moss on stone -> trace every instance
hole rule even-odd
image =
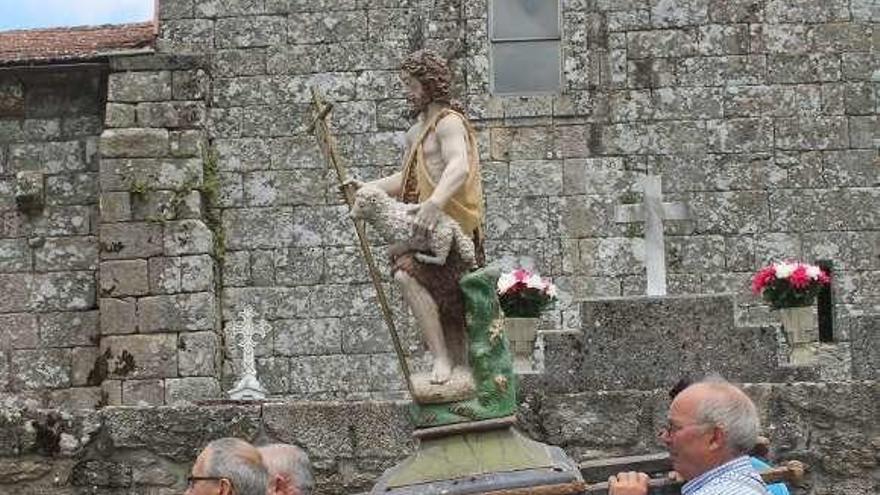
[[[218,157],[216,149],[209,145],[203,152],[203,178],[200,190],[206,203],[205,223],[213,233],[213,255],[218,262],[222,262],[225,256],[225,232],[221,221],[219,204],[220,188]]]

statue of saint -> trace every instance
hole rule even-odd
[[[406,57],[401,68],[401,78],[407,89],[407,96],[415,122],[406,133],[406,151],[401,172],[366,184],[350,181],[355,188],[365,185],[377,188],[405,203],[413,203],[414,237],[424,238],[433,232],[443,211],[453,218],[467,235],[473,237],[478,265],[483,265],[483,194],[476,137],[460,106],[450,99],[451,74],[445,59],[428,50],[420,50]],[[435,384],[447,383],[456,365],[467,366],[465,311],[459,280],[471,268],[454,249],[443,265],[421,263],[412,252],[392,252],[392,274],[417,322],[433,359],[430,381]]]

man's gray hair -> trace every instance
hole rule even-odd
[[[237,438],[230,437],[212,441],[205,447],[210,450],[210,455],[207,460],[206,472],[207,476],[228,478],[232,482],[235,495],[265,495],[267,491],[268,474],[258,451],[249,443]]]
[[[277,443],[260,446],[259,450],[263,456],[263,461],[272,477],[277,473],[285,476],[302,495],[310,495],[314,487],[315,483],[311,470],[310,460],[306,452],[298,447],[290,444]]]
[[[756,443],[759,429],[759,419],[756,406],[742,390],[728,382],[718,375],[710,375],[697,384],[706,387],[711,391],[697,406],[695,418],[698,422],[717,426],[722,428],[727,434],[727,447],[737,454],[744,454],[750,451]]]

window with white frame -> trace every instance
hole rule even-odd
[[[499,95],[526,95],[558,92],[561,87],[561,21],[559,0],[489,0],[489,37],[491,56],[491,93]]]

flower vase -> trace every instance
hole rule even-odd
[[[537,328],[541,318],[535,317],[505,317],[505,330],[513,359],[514,371],[518,373],[527,373],[535,371],[531,360],[537,335]]]
[[[779,308],[779,313],[785,337],[790,349],[789,363],[793,365],[810,365],[815,364],[817,360],[818,320],[814,306],[797,307]]]

